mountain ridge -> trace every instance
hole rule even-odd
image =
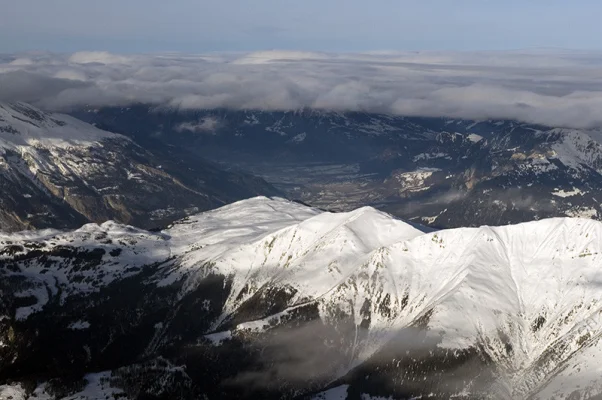
[[[368,206],[350,213],[328,213],[279,198],[257,197],[189,217],[160,232],[149,232],[117,224],[87,225],[77,231],[42,231],[0,236],[4,299],[0,356],[0,376],[18,382],[20,378],[5,351],[21,360],[40,339],[29,334],[41,321],[78,339],[62,345],[66,354],[76,355],[84,342],[91,353],[74,364],[86,370],[103,358],[102,348],[117,340],[136,340],[140,352],[98,365],[111,383],[105,390],[123,390],[130,399],[141,392],[116,379],[125,371],[145,371],[139,356],[150,357],[170,382],[175,367],[184,369],[188,388],[207,398],[263,397],[267,398],[300,397],[325,390],[330,385],[346,385],[348,393],[398,397],[428,395],[434,398],[569,398],[602,393],[601,371],[596,361],[602,352],[599,331],[602,326],[602,299],[597,292],[600,279],[597,266],[602,256],[602,222],[585,219],[556,218],[507,226],[424,231]],[[132,324],[131,332],[139,331],[125,316],[101,317],[113,300],[138,313],[149,333],[120,333],[122,324]],[[126,284],[138,287],[137,292],[151,304],[114,291]],[[11,329],[32,341],[25,348],[10,338]],[[49,350],[54,362],[66,366],[59,355]],[[44,392],[50,383],[38,382],[35,389]],[[215,370],[201,366],[213,359]],[[166,382],[161,391],[176,390]],[[51,380],[54,373],[37,371]],[[54,304],[59,293],[63,306]],[[379,387],[380,378],[390,383]],[[151,307],[160,299],[165,305]]]
[[[144,148],[126,136],[104,131],[67,115],[47,113],[24,103],[1,103],[0,108],[0,187],[3,193],[0,203],[0,230],[54,227],[73,228],[91,221],[99,222],[114,219],[149,229],[162,227],[189,214],[217,207],[232,201],[261,194],[274,195],[280,193],[261,179],[244,173],[223,170],[213,164],[188,154],[183,150],[174,154],[166,147]]]

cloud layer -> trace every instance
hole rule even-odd
[[[402,53],[339,54],[271,51],[258,53],[193,55],[177,54],[135,55],[119,55],[103,52],[84,52],[66,55],[39,53],[0,56],[0,101],[27,101],[50,110],[65,110],[84,105],[96,107],[144,102],[162,106],[198,109],[226,107],[238,109],[290,110],[305,108],[342,111],[363,111],[412,116],[426,116],[474,119],[511,119],[553,126],[584,128],[602,125],[602,53],[554,51],[459,53],[422,52]]]

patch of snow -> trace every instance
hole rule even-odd
[[[127,178],[129,180],[135,179],[137,180],[142,179],[142,175],[139,173],[135,173],[128,170],[126,170]]]
[[[416,155],[413,159],[414,163],[415,162],[422,160],[429,160],[448,157],[449,156],[445,153],[423,153]]]
[[[205,335],[204,337],[212,342],[213,345],[221,345],[222,342],[228,340],[232,338],[232,332],[230,331],[222,331],[224,332],[219,332],[211,334]]]
[[[256,125],[260,123],[256,115],[252,114],[250,115],[248,115],[246,119],[245,119],[243,123],[247,125]]]
[[[438,214],[437,216],[427,217],[421,217],[420,219],[428,224],[431,224],[435,222],[438,217]]]
[[[124,398],[125,398],[123,390],[118,388],[112,387],[110,384],[111,373],[107,371],[104,372],[88,374],[84,378],[88,382],[85,388],[80,392],[72,396],[74,400],[79,398],[88,399]]]
[[[91,325],[90,324],[88,321],[84,321],[80,320],[75,322],[74,322],[69,325],[69,329],[74,330],[82,330],[90,328]]]
[[[34,287],[15,294],[15,297],[19,298],[36,297],[36,303],[32,305],[17,308],[15,312],[15,319],[21,321],[26,319],[32,314],[41,311],[44,306],[49,300],[48,293],[45,286],[40,282],[35,282],[38,284]]]
[[[290,140],[293,142],[298,143],[302,142],[306,139],[307,135],[305,132],[303,133],[301,133],[295,136]]]
[[[28,400],[27,391],[19,384],[7,384],[5,385],[0,385],[0,400],[9,400],[7,399],[16,400]]]
[[[272,125],[265,128],[266,131],[276,133],[282,136],[286,136],[287,134],[288,133],[284,130],[287,128],[292,128],[292,123],[285,124],[284,122],[284,118],[282,118]]]
[[[480,142],[483,138],[482,136],[475,134],[469,134],[467,137],[468,139],[474,143],[476,143]]]
[[[401,186],[400,193],[409,192],[415,192],[427,190],[431,187],[429,186],[425,186],[425,181],[432,176],[434,172],[440,171],[439,169],[433,168],[424,168],[415,171],[409,172],[397,173],[393,175],[393,176]]]
[[[595,208],[587,207],[576,207],[572,209],[567,211],[566,214],[571,217],[578,218],[595,218],[598,216],[598,212]]]
[[[567,191],[559,189],[556,189],[556,191],[551,193],[552,195],[563,198],[575,196],[584,194],[581,190],[577,188],[573,188],[573,190]]]
[[[552,145],[553,156],[559,160],[565,165],[576,170],[581,170],[584,164],[602,173],[602,143],[592,137],[593,136],[599,137],[598,132],[593,131],[589,132],[576,130],[558,129],[554,129],[549,132],[563,135],[561,139]]]

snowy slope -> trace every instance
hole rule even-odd
[[[208,320],[194,332],[178,331],[178,305],[170,316],[157,322],[155,335],[146,351],[172,345],[184,335],[193,335],[200,345],[228,352],[233,341],[242,343],[297,329],[303,333],[307,307],[315,307],[320,323],[337,331],[338,345],[344,355],[321,379],[311,380],[312,390],[339,379],[341,385],[358,386],[352,371],[371,367],[371,377],[385,372],[369,365],[383,365],[387,344],[409,329],[418,329],[431,345],[429,353],[444,352],[461,364],[461,354],[474,354],[494,376],[485,389],[469,378],[453,393],[480,399],[485,391],[493,398],[565,399],[602,393],[602,368],[597,361],[602,354],[602,296],[600,264],[602,260],[602,223],[593,220],[560,218],[501,227],[462,228],[430,232],[368,207],[345,213],[323,212],[281,199],[258,197],[190,217],[159,233],[148,233],[112,223],[86,226],[74,232],[48,231],[0,236],[0,252],[7,268],[0,270],[4,277],[24,276],[30,284],[12,296],[38,298],[35,304],[20,308],[4,318],[21,322],[48,311],[43,306],[58,291],[68,304],[70,296],[99,292],[128,277],[143,276],[147,293],[160,292],[179,282],[176,305],[193,295],[193,314]],[[36,264],[35,258],[19,262],[19,257],[40,248],[36,243],[45,245],[44,251],[71,247],[82,251],[101,248],[105,251],[92,269],[85,269],[84,276],[103,276],[89,281],[74,277],[82,273],[75,263],[56,252],[52,263]],[[433,374],[420,373],[421,386],[403,386],[415,373],[399,365],[409,361],[400,357],[391,372],[398,378],[389,395],[434,393],[437,398],[450,395]],[[209,289],[209,277],[225,276],[219,297],[202,297]],[[91,329],[84,319],[72,316],[72,329]],[[320,344],[327,336],[315,336]],[[121,253],[116,256],[109,254],[118,248]],[[156,271],[151,265],[165,265]]]
[[[600,278],[599,265],[602,249],[602,223],[585,220],[556,219],[499,228],[457,229],[424,234],[415,228],[368,207],[347,214],[321,214],[243,245],[238,244],[218,257],[199,249],[194,256],[204,261],[210,260],[223,274],[235,274],[235,284],[224,312],[231,312],[246,298],[239,291],[248,284],[257,289],[266,284],[293,287],[299,291],[290,301],[291,306],[305,297],[320,299],[325,315],[333,303],[338,303],[361,323],[361,309],[366,299],[372,300],[370,331],[375,338],[369,337],[363,345],[367,354],[358,353],[358,358],[367,357],[382,340],[383,332],[394,331],[408,325],[426,312],[432,310],[429,326],[433,332],[448,332],[440,346],[463,349],[487,338],[486,353],[503,367],[516,394],[525,395],[540,386],[554,385],[554,380],[548,381],[560,367],[559,359],[568,362],[577,351],[582,359],[587,352],[594,361],[599,350],[593,328],[602,322],[596,318],[602,310],[602,293],[596,285]],[[602,370],[588,364],[585,380],[590,385],[597,381]],[[379,315],[379,299],[390,298],[390,315]],[[514,350],[510,356],[505,351],[508,340]],[[402,307],[404,296],[408,296],[407,305]],[[552,355],[547,353],[552,348],[558,348]]]
[[[62,302],[72,295],[79,295],[96,291],[116,280],[120,280],[141,272],[142,267],[168,258],[170,254],[169,244],[163,236],[110,222],[101,225],[88,224],[75,231],[67,233],[60,231],[50,230],[4,234],[0,232],[0,265],[5,266],[1,273],[5,280],[22,274],[10,269],[10,263],[33,250],[46,249],[52,261],[41,263],[28,263],[25,272],[29,279],[26,286],[13,293],[17,297],[34,296],[37,300],[35,304],[17,308],[15,312],[15,320],[24,320],[32,313],[41,311],[53,295],[60,294]],[[52,273],[48,273],[51,264]]]
[[[103,139],[110,138],[126,139],[125,137],[98,129],[91,125],[64,114],[51,114],[42,111],[25,103],[0,103],[0,148],[25,149],[30,146],[55,147],[67,148],[73,146],[88,146]]]
[[[224,313],[231,313],[257,290],[265,285],[294,287],[298,292],[288,301],[291,307],[307,298],[319,299],[324,318],[333,318],[328,313],[334,303],[355,317],[358,325],[362,322],[362,307],[367,299],[371,301],[370,336],[358,346],[355,364],[364,360],[393,332],[409,325],[427,312],[431,313],[429,327],[433,335],[446,332],[441,347],[453,349],[464,348],[481,343],[489,356],[502,367],[514,395],[526,395],[542,387],[554,386],[557,373],[578,354],[587,366],[580,375],[582,386],[594,385],[602,374],[602,369],[591,364],[600,350],[595,330],[601,327],[602,293],[597,284],[602,276],[598,268],[602,255],[602,223],[577,219],[554,219],[497,228],[462,228],[425,234],[413,227],[370,208],[364,208],[348,213],[318,215],[244,244],[236,243],[216,256],[211,246],[194,252],[194,258],[208,262],[225,275],[235,275],[233,289],[224,309]],[[389,306],[385,315],[379,311],[385,297]],[[253,289],[241,297],[241,289],[250,285]],[[505,351],[509,344],[513,350],[510,355]]]

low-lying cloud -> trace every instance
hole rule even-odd
[[[442,53],[430,52],[339,54],[270,51],[246,54],[223,54],[189,55],[184,54],[118,55],[105,52],[86,52],[64,55],[44,53],[0,55],[0,101],[27,101],[49,110],[66,110],[84,105],[94,107],[148,103],[175,108],[194,109],[233,108],[238,109],[291,110],[310,108],[324,110],[373,112],[412,116],[425,116],[473,119],[511,119],[552,126],[587,128],[602,125],[602,53],[551,51],[488,53]]]
[[[198,133],[204,133],[215,134],[221,122],[215,117],[206,117],[201,119],[196,123],[186,122],[181,124],[176,127],[176,131],[180,132],[185,131],[193,132]]]

